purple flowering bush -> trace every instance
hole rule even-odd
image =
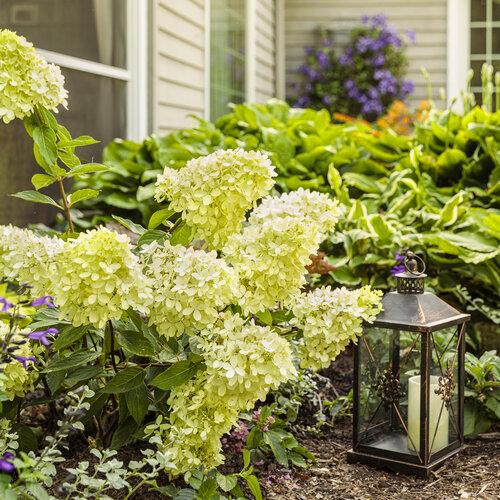
[[[326,32],[322,32],[318,48],[306,47],[307,61],[297,69],[302,76],[302,80],[297,86],[299,93],[295,103],[296,107],[310,107],[314,109],[328,108],[332,114],[336,112],[353,116],[360,116],[371,121],[382,115],[395,100],[403,100],[414,91],[414,83],[404,78],[407,66],[407,60],[404,52],[408,42],[415,43],[415,34],[411,31],[406,31],[404,37],[400,36],[394,27],[387,23],[385,14],[377,14],[372,17],[363,16],[361,25],[352,30],[349,43],[343,52],[337,57],[333,48],[332,40]]]

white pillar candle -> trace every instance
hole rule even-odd
[[[440,395],[434,392],[438,387],[438,376],[430,376],[430,396],[429,419],[429,447],[433,453],[443,448],[448,445],[449,412],[445,405],[442,409],[443,401]],[[421,389],[420,376],[414,376],[409,378],[408,385],[408,449],[414,451],[416,446],[416,451],[420,452],[420,407]],[[438,427],[436,433],[436,426]]]

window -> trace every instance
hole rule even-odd
[[[69,93],[69,110],[60,109],[58,120],[69,129],[73,136],[90,135],[101,141],[98,145],[81,148],[79,152],[82,162],[100,161],[103,147],[115,137],[138,138],[137,123],[144,124],[145,119],[137,115],[146,109],[146,105],[137,97],[147,89],[138,89],[138,73],[147,74],[139,69],[137,51],[144,46],[146,35],[141,31],[146,15],[143,10],[146,3],[132,0],[47,0],[30,1],[21,0],[1,0],[0,5],[0,27],[10,29],[27,38],[48,61],[60,65],[66,81],[65,86]],[[33,189],[30,180],[33,174],[40,171],[34,162],[31,139],[27,135],[20,119],[7,124],[0,124],[0,143],[2,147],[0,158],[0,174],[2,178],[0,185],[0,224],[13,223],[21,226],[36,222],[52,223],[55,213],[51,207],[22,201],[8,196],[18,191]],[[57,190],[51,193],[47,189],[46,194],[59,198]],[[147,131],[143,128],[140,132],[145,135]]]
[[[500,70],[500,0],[471,0],[470,13],[471,22],[470,25],[470,61],[471,67],[474,71],[474,76],[472,82],[472,91],[475,95],[477,104],[482,104],[481,99],[481,94],[482,90],[481,83],[481,68],[484,62],[493,66],[495,72]]]
[[[246,15],[245,0],[211,0],[210,5],[210,119],[214,121],[221,116],[229,112],[228,103],[241,103],[245,100],[246,90]]]

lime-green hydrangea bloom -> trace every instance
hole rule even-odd
[[[32,372],[32,376],[25,367],[24,368],[22,363],[14,359],[9,363],[0,363],[0,394],[3,394],[12,400],[17,396],[22,397],[25,395],[28,387],[36,377],[36,372]],[[34,356],[28,341],[27,343],[17,346],[14,356],[21,356],[27,358]],[[9,332],[9,326],[0,320],[0,344]],[[26,337],[16,333],[12,338],[13,341],[17,341],[26,340]],[[29,333],[28,329],[20,331]],[[32,360],[25,363],[33,364]]]
[[[292,354],[289,342],[270,327],[258,326],[252,323],[246,325],[244,319],[237,315],[226,314],[223,322],[202,333],[203,337],[199,344],[202,349],[207,367],[205,375],[211,391],[212,404],[217,405],[222,397],[225,404],[244,410],[249,410],[254,407],[256,400],[264,400],[271,389],[277,389],[281,383],[294,377],[296,373],[292,360]]]
[[[29,282],[32,286],[31,295],[35,297],[51,294],[52,270],[55,255],[63,249],[64,242],[56,237],[40,236],[29,230],[10,226],[0,226],[0,276],[19,283]]]
[[[223,250],[227,261],[234,266],[246,291],[244,296],[239,303],[245,313],[256,313],[275,306],[277,301],[283,301],[296,294],[301,286],[305,281],[305,266],[310,264],[310,255],[316,252],[322,239],[322,235],[316,224],[291,217],[285,217],[266,221],[258,225],[251,225],[245,228],[242,234],[233,234]]]
[[[307,294],[300,294],[292,300],[291,308],[295,316],[291,322],[303,330],[304,342],[300,347],[302,359],[301,367],[316,370],[328,367],[333,360],[344,350],[351,340],[355,341],[362,332],[362,321],[372,322],[381,309],[381,302],[382,292],[366,286],[355,290],[349,290],[344,287],[333,290],[329,287],[318,288]]]
[[[310,221],[316,224],[322,233],[333,231],[339,215],[338,201],[330,200],[327,194],[311,191],[307,189],[299,188],[298,190],[285,193],[278,197],[274,196],[268,196],[263,199],[261,204],[250,214],[249,221],[250,224],[258,224],[274,218],[293,217],[303,220]]]
[[[48,63],[41,55],[37,54],[32,44],[23,37],[8,30],[0,30],[0,116],[6,124],[16,118],[22,119],[26,116],[32,114],[34,107],[39,105],[51,110],[57,111],[57,106],[62,105],[66,107],[68,94],[64,87],[64,78],[58,66]]]
[[[56,255],[51,290],[55,304],[61,308],[61,317],[67,316],[74,326],[90,323],[99,328],[103,327],[107,320],[120,318],[125,310],[132,308],[145,314],[149,312],[148,304],[152,301],[152,295],[148,280],[144,275],[138,258],[132,252],[129,238],[125,235],[116,233],[103,228],[81,233],[78,237],[65,242],[63,249]]]
[[[164,174],[158,176],[155,198],[160,202],[166,199],[170,200],[170,208],[182,213],[182,217],[195,231],[194,237],[204,239],[211,249],[220,249],[232,233],[239,232],[247,211],[251,209],[257,200],[269,192],[273,185],[276,174],[270,160],[259,152],[237,149],[235,150],[219,150],[207,156],[190,160],[184,169],[176,170],[166,168]]]
[[[236,301],[243,293],[244,289],[240,286],[234,269],[230,268],[223,259],[217,258],[216,251],[208,252],[185,247],[181,245],[173,246],[167,241],[161,246],[156,242],[142,248],[142,259],[146,264],[145,268],[146,274],[151,280],[153,291],[153,300],[150,315],[150,321],[155,324],[159,333],[167,338],[182,335],[187,328],[203,329],[213,324],[218,316],[218,310]]]

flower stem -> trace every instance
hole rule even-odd
[[[118,372],[114,355],[114,329],[112,325],[112,321],[108,319],[108,323],[110,332],[110,351],[112,365],[115,372],[115,373],[119,373]]]
[[[69,207],[66,197],[65,192],[62,181],[63,180],[59,177],[57,178],[61,194],[64,207],[70,230],[73,234],[74,230],[74,226],[73,225]]]

